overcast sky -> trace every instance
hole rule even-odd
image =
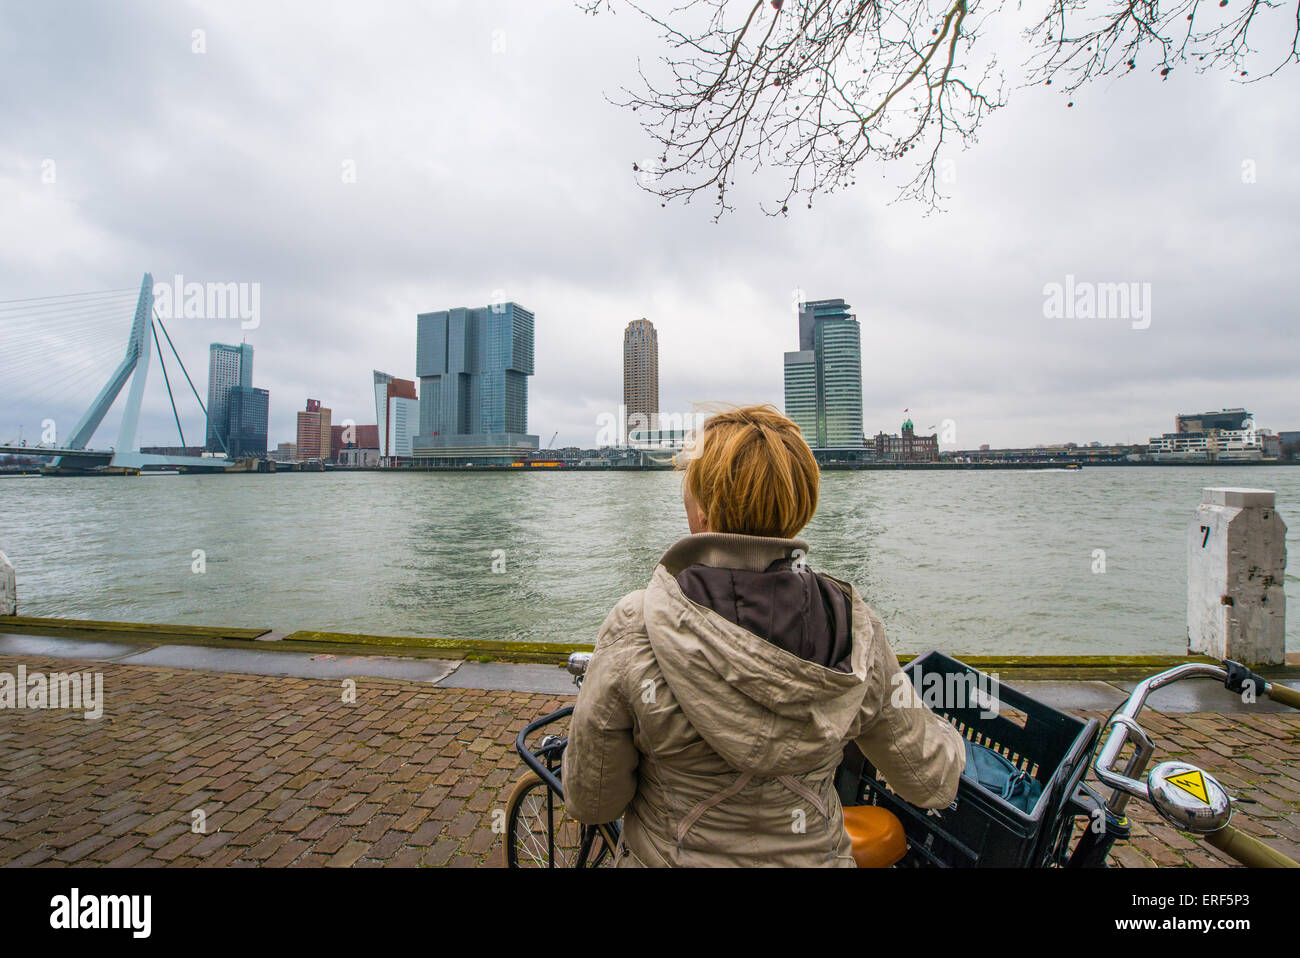
[[[1175,412],[1245,405],[1270,429],[1300,429],[1294,259],[1300,222],[1298,72],[1251,86],[1177,70],[1166,83],[1143,72],[1077,94],[1072,109],[1052,90],[1015,91],[969,151],[949,153],[957,176],[943,214],[891,201],[909,169],[864,169],[855,189],[778,219],[761,214],[759,189],[736,188],[737,211],[715,225],[707,203],[667,207],[639,188],[631,165],[654,153],[635,116],[606,102],[663,48],[655,33],[630,13],[585,17],[566,0],[503,2],[5,4],[0,23],[0,300],[138,286],[141,278],[260,283],[260,326],[243,332],[238,321],[173,319],[168,325],[201,392],[206,392],[208,342],[246,340],[255,347],[255,384],[271,390],[271,443],[294,439],[294,413],[314,396],[343,418],[374,423],[371,369],[413,379],[417,312],[490,303],[498,291],[536,313],[536,374],[530,381],[529,430],[558,445],[594,445],[598,416],[620,402],[622,328],[642,316],[659,328],[662,410],[682,412],[703,401],[782,403],[782,352],[797,348],[795,297],[847,299],[861,323],[866,432],[896,431],[907,407],[920,430],[954,419],[958,446],[1141,440],[1171,429]],[[38,356],[17,358],[13,318],[0,321],[0,441],[54,418],[64,438],[124,349],[133,305]],[[1045,318],[1043,287],[1073,274],[1077,281],[1151,283],[1150,327],[1119,319]],[[146,445],[178,442],[157,365],[151,372],[140,437]],[[188,440],[200,441],[203,420],[192,397],[177,396]],[[102,347],[75,382],[60,380],[86,343]],[[116,438],[116,409],[91,444],[104,449]],[[1258,181],[1243,184],[1242,162],[1253,161]],[[206,53],[192,52],[194,30],[203,29]]]

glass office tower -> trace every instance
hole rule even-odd
[[[413,456],[418,460],[511,461],[538,448],[538,436],[527,434],[528,377],[534,373],[534,314],[512,302],[474,309],[464,307],[418,315],[416,371],[420,380],[419,401],[419,434],[413,439]]]
[[[228,448],[229,401],[231,390],[237,386],[252,387],[253,347],[247,343],[236,346],[212,342],[210,346],[210,356],[207,413],[206,450],[210,452],[226,452]]]
[[[269,413],[269,391],[247,386],[235,386],[230,390],[228,402],[228,435],[229,455],[233,458],[256,456],[264,459],[267,454],[267,440]]]
[[[815,449],[861,449],[864,445],[863,425],[860,326],[843,299],[804,302],[799,309],[799,350],[785,353],[785,414],[799,426],[807,442]]]

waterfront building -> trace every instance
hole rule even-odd
[[[814,353],[809,349],[784,353],[784,414],[797,425],[810,445],[817,443],[817,407],[816,362]]]
[[[345,464],[345,453],[366,452],[374,454],[371,458],[377,461],[379,456],[379,431],[377,425],[332,425],[329,460]],[[356,454],[346,457],[350,460],[357,460]]]
[[[1152,437],[1148,444],[1147,457],[1156,461],[1175,460],[1184,461],[1257,461],[1264,458],[1264,448],[1260,432],[1254,428],[1244,429],[1215,429],[1210,431],[1166,433],[1159,437]]]
[[[375,448],[346,448],[340,452],[336,463],[341,466],[355,468],[374,468],[380,465],[379,449]]]
[[[1252,415],[1244,408],[1236,407],[1217,411],[1210,411],[1201,413],[1176,415],[1175,426],[1175,433],[1209,433],[1219,430],[1239,430],[1248,429],[1253,421]]]
[[[668,429],[655,429],[639,428],[629,428],[627,445],[633,449],[654,450],[681,451],[695,435],[695,430],[674,428]]]
[[[511,301],[473,309],[461,307],[417,316],[417,375],[420,381],[418,434],[412,440],[412,456],[421,465],[510,462],[530,455],[539,448],[539,436],[527,434],[528,377],[534,373],[534,314]]]
[[[230,345],[212,342],[210,349],[208,395],[206,407],[207,414],[206,449],[211,452],[226,452],[228,448],[229,414],[229,399],[231,390],[238,386],[252,387],[253,348],[250,344]]]
[[[228,426],[227,441],[230,458],[256,457],[265,459],[267,452],[267,440],[269,417],[269,391],[249,386],[237,385],[230,390],[228,400]]]
[[[627,431],[623,438],[628,441],[630,432],[635,429],[653,430],[657,428],[659,407],[657,330],[651,322],[643,318],[628,323],[624,333],[623,364],[624,383],[623,400],[626,411]]]
[[[302,461],[320,460],[329,457],[331,448],[331,422],[332,410],[321,406],[320,400],[308,399],[305,410],[297,411],[297,460]]]
[[[1280,430],[1278,434],[1280,445],[1280,458],[1289,459],[1300,458],[1300,431],[1288,430]]]
[[[1258,428],[1251,413],[1240,407],[1175,416],[1175,432],[1150,439],[1146,455],[1152,460],[1205,461],[1255,461],[1280,455],[1280,441],[1274,442],[1269,431]]]
[[[915,434],[913,421],[909,418],[903,422],[900,435],[886,435],[883,431],[877,434],[872,442],[875,458],[881,461],[900,462],[936,462],[939,458],[938,440],[937,433],[927,436],[919,436]]]
[[[297,444],[294,442],[280,442],[274,451],[269,453],[268,458],[280,462],[288,463],[297,461]]]
[[[418,429],[419,419],[419,406],[415,381],[399,379],[375,369],[373,376],[380,460],[411,458],[413,451],[413,440]]]
[[[805,439],[814,450],[862,450],[865,446],[863,433],[861,344],[859,323],[843,299],[833,299],[800,303],[798,316],[799,332],[799,350],[785,353],[784,366],[785,392],[785,414],[800,427]]]
[[[1118,444],[1106,446],[1094,442],[1080,448],[1075,442],[1058,445],[993,449],[987,443],[974,450],[955,450],[942,456],[956,462],[1024,463],[1031,462],[1094,463],[1109,463],[1127,461],[1138,461],[1145,454],[1147,447],[1143,445]]]

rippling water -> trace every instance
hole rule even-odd
[[[646,583],[661,552],[687,531],[680,500],[680,477],[671,473],[539,474],[288,473],[276,475],[0,479],[0,544],[18,571],[20,612],[32,615],[518,640],[589,641],[617,597]],[[1292,555],[1300,545],[1300,468],[1134,467],[1055,471],[823,473],[820,511],[806,532],[812,566],[853,582],[881,617],[895,647],[904,652],[937,647],[960,653],[1177,653],[1185,650],[1185,529],[1206,485],[1252,485],[1276,489]],[[1300,650],[1300,613],[1293,605],[1287,644]],[[1093,549],[1106,550],[1106,573],[1093,574]],[[194,549],[206,553],[206,573],[192,572]],[[1295,600],[1298,577],[1288,572],[1285,590]],[[504,562],[504,572],[493,573],[494,549]]]

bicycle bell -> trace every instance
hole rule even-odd
[[[1227,824],[1231,816],[1231,801],[1226,791],[1218,781],[1201,769],[1186,762],[1168,761],[1158,765],[1149,772],[1147,779],[1148,794],[1153,805],[1165,819],[1179,829],[1204,834],[1216,831]]]

